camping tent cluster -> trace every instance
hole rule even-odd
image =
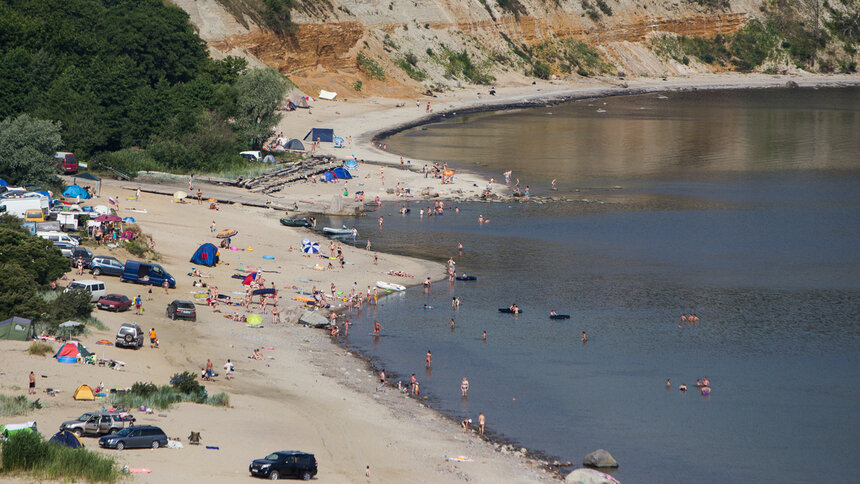
[[[349,171],[341,167],[339,167],[332,170],[325,171],[323,175],[326,182],[331,182],[340,179],[344,179],[344,180],[353,178],[349,172]]]
[[[217,247],[210,243],[206,243],[201,245],[191,257],[190,262],[211,267],[219,263],[219,253]]]
[[[18,317],[13,317],[0,322],[0,339],[25,341],[31,339],[33,335],[33,331],[32,320]]]

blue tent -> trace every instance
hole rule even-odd
[[[86,190],[81,187],[77,185],[70,185],[63,193],[64,197],[74,198],[79,197],[82,199],[86,199],[90,198]]]
[[[66,446],[75,449],[84,447],[82,443],[78,437],[73,433],[65,430],[57,433],[51,438],[49,442],[55,442]]]
[[[199,247],[190,260],[193,263],[209,266],[213,266],[217,264],[219,260],[218,254],[218,250],[212,243],[205,243]]]
[[[312,128],[308,133],[303,139],[306,141],[317,141],[318,139],[322,142],[333,142],[334,136],[333,129],[321,128]]]
[[[335,180],[337,178],[331,170],[327,170],[329,171],[324,172],[324,177],[326,182],[331,182]]]
[[[350,173],[342,167],[339,167],[332,170],[335,176],[339,179],[351,179],[352,177]]]

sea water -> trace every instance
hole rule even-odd
[[[418,217],[432,202],[387,203],[366,218],[330,220],[357,225],[362,239],[370,239],[376,249],[444,261],[454,256],[458,271],[478,276],[477,282],[437,282],[429,289],[418,287],[382,299],[378,307],[347,313],[354,325],[344,342],[405,382],[415,372],[425,401],[456,419],[486,414],[490,434],[577,464],[592,450],[607,448],[621,464],[613,474],[623,482],[849,482],[858,474],[860,367],[860,90],[856,89],[679,93],[593,100],[519,111],[470,115],[400,133],[387,143],[407,155],[444,161],[501,179],[506,169],[533,193],[564,199],[548,203],[447,203],[444,216]],[[694,383],[707,376],[713,393],[702,397]],[[525,311],[518,317],[497,312],[514,302]],[[370,336],[373,319],[384,325],[381,338]],[[469,398],[460,398],[461,378],[470,380]],[[680,315],[697,313],[698,324],[681,323]],[[550,320],[549,310],[571,315],[570,320]],[[433,351],[432,369],[423,365],[427,350]],[[455,295],[462,299],[460,310],[450,308]],[[402,284],[403,278],[388,276],[381,279]],[[397,212],[403,204],[412,210],[405,216]],[[479,225],[479,214],[491,223]],[[414,283],[429,275],[415,274]]]

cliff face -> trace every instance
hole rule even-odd
[[[224,8],[237,0],[173,0],[186,10],[214,55],[242,55],[277,68],[309,93],[323,87],[353,96],[369,93],[408,96],[434,86],[467,84],[481,80],[485,82],[529,82],[529,75],[558,76],[613,74],[664,76],[715,69],[696,62],[683,63],[659,57],[649,48],[649,38],[669,33],[705,37],[737,31],[758,11],[759,0],[733,0],[720,9],[706,8],[691,0],[334,0],[298,0],[292,16],[298,30],[290,36],[280,36],[254,23],[249,16],[238,16]]]

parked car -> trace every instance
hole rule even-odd
[[[136,426],[125,428],[114,434],[101,437],[98,442],[100,447],[109,448],[115,448],[118,450],[122,450],[126,448],[151,448],[156,449],[167,445],[167,437],[163,430],[158,427],[148,426]]]
[[[192,302],[180,300],[175,300],[168,304],[166,311],[166,316],[172,320],[181,319],[185,319],[193,322],[196,321],[196,308]]]
[[[64,422],[60,425],[59,431],[69,431],[74,433],[79,437],[83,436],[106,435],[117,433],[128,425],[132,425],[135,420],[131,415],[114,412],[86,412],[77,419]]]
[[[91,271],[95,276],[103,275],[118,276],[122,276],[124,265],[117,258],[106,256],[94,256],[90,265]]]
[[[123,323],[117,333],[115,341],[115,346],[120,347],[124,347],[138,349],[144,345],[144,334],[142,329],[136,324],[138,323]]]
[[[45,222],[45,214],[42,210],[38,209],[30,209],[25,212],[24,222]]]
[[[108,294],[97,301],[96,305],[97,309],[113,311],[116,312],[129,310],[132,304],[132,300],[125,295],[117,294]]]
[[[76,246],[72,251],[71,257],[73,266],[76,264],[78,259],[80,258],[82,262],[84,268],[89,268],[92,262],[93,254],[88,248],[80,246]]]
[[[308,480],[317,474],[317,462],[313,454],[297,451],[280,451],[273,453],[262,459],[253,460],[249,467],[249,470],[252,476],[261,477],[274,480],[284,477],[293,477]]]
[[[91,302],[95,302],[97,301],[106,295],[106,290],[104,282],[96,280],[82,280],[78,281],[73,281],[67,286],[66,291],[73,289],[85,289],[91,293]]]
[[[170,288],[175,288],[175,280],[173,276],[168,273],[158,264],[129,260],[125,263],[123,271],[120,277],[122,282],[128,282],[160,286],[161,287],[166,280]]]
[[[60,250],[61,254],[66,257],[71,258],[73,251],[76,246],[72,244],[67,242],[62,242],[56,241],[53,242],[53,246]]]
[[[53,242],[65,242],[75,246],[79,245],[80,241],[80,237],[74,237],[70,235],[63,232],[57,231],[37,231],[36,235],[42,238],[49,240]]]

